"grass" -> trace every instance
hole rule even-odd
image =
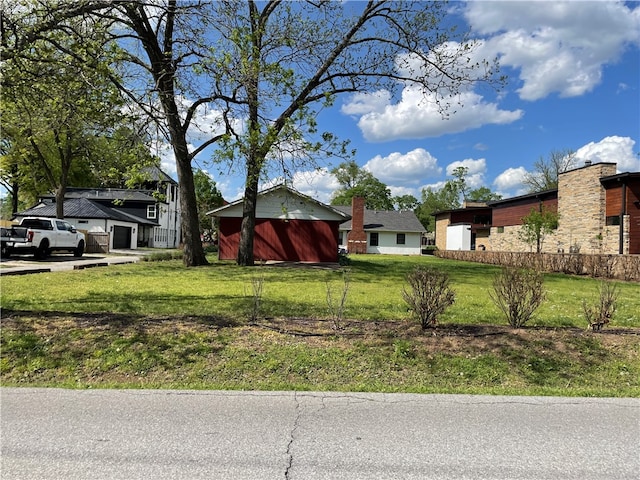
[[[342,271],[264,266],[247,268],[213,260],[211,266],[186,269],[179,260],[125,265],[96,269],[1,278],[2,317],[0,364],[2,385],[87,387],[376,391],[611,396],[640,396],[640,284],[619,283],[619,309],[610,327],[598,335],[587,331],[581,301],[592,301],[597,291],[598,280],[560,275],[546,275],[547,300],[525,329],[510,330],[487,294],[497,267],[428,257],[360,256],[352,258],[349,290],[341,329],[336,330],[326,302],[327,281],[342,289]],[[457,302],[442,315],[438,329],[422,331],[416,321],[410,320],[401,294],[407,272],[420,263],[449,271]],[[259,277],[265,279],[259,322],[247,322],[252,309],[252,282]]]

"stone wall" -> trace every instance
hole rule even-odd
[[[448,215],[439,215],[436,217],[435,228],[435,243],[437,248],[441,250],[446,250],[447,227],[450,223]]]
[[[536,248],[535,244],[528,244],[520,239],[519,234],[522,226],[507,226],[503,227],[491,227],[490,234],[490,239],[487,243],[487,250],[494,251],[508,251],[531,252],[535,252]],[[544,236],[542,243],[542,253],[553,253],[557,252],[558,241],[555,232]]]
[[[558,201],[559,227],[556,233],[557,249],[567,252],[576,251],[583,253],[618,253],[617,246],[613,251],[609,250],[612,241],[604,242],[606,214],[605,209],[605,190],[600,183],[600,177],[616,174],[616,165],[611,163],[599,163],[560,173],[558,180]],[[602,251],[606,244],[607,250]]]

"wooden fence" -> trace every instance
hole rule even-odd
[[[628,281],[640,281],[640,255],[613,255],[569,253],[542,253],[512,252],[472,251],[436,251],[436,255],[441,258],[475,262],[497,265],[522,267],[547,272],[554,272],[603,278],[613,278]]]
[[[110,238],[110,234],[106,232],[85,232],[86,244],[85,251],[88,253],[109,253]]]

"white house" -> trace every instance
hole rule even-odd
[[[422,239],[425,229],[416,216],[413,211],[383,211],[366,209],[364,198],[354,197],[351,206],[335,206],[334,208],[352,216],[352,220],[342,223],[339,228],[339,245],[350,253],[369,253],[415,255],[421,255]]]
[[[149,178],[141,189],[85,188],[69,188],[66,193],[63,210],[65,219],[81,230],[91,234],[108,236],[108,249],[134,249],[144,246],[159,248],[177,248],[181,242],[180,227],[181,215],[178,184],[161,170],[154,168],[149,171]],[[28,216],[56,217],[55,196],[51,194],[42,196],[39,203],[33,207],[14,215],[17,219]]]

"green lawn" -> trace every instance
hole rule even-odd
[[[581,302],[595,302],[598,280],[550,274],[544,278],[548,299],[525,329],[511,330],[488,295],[497,267],[435,258],[365,255],[352,257],[344,316],[336,329],[326,302],[328,284],[336,297],[342,293],[343,271],[263,266],[244,268],[211,259],[213,265],[186,269],[180,261],[148,262],[77,271],[1,277],[2,316],[0,370],[3,385],[32,385],[77,387],[297,389],[316,390],[442,392],[618,396],[640,396],[640,284],[619,282],[619,308],[612,323],[601,335],[587,331]],[[437,330],[422,331],[410,317],[402,297],[405,275],[417,265],[428,265],[448,271],[457,300],[442,316]],[[263,292],[257,322],[249,322],[253,303],[253,286],[262,282]]]

